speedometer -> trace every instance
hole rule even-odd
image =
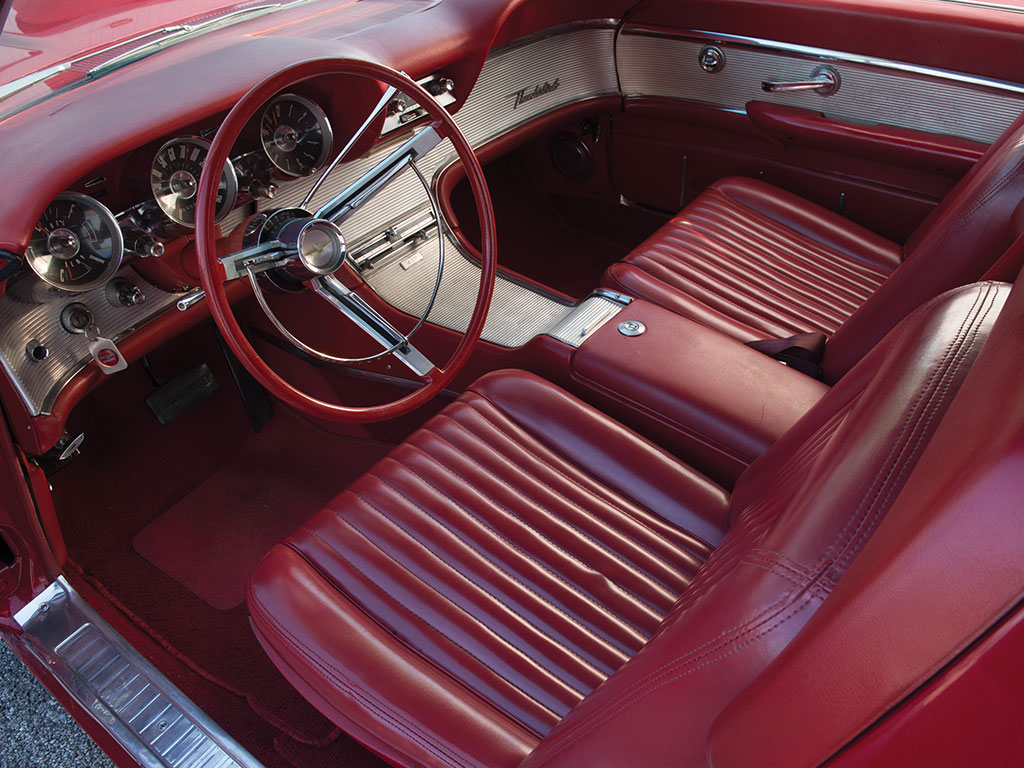
[[[191,137],[175,138],[164,144],[158,151],[151,168],[151,186],[155,200],[167,216],[179,224],[190,227],[195,227],[198,188],[201,172],[211,145],[207,140]],[[219,221],[231,210],[237,197],[238,183],[233,165],[228,160],[221,175],[217,194],[215,220]]]
[[[36,274],[51,285],[71,291],[84,291],[100,285],[117,271],[123,255],[123,237],[114,215],[103,205],[94,199],[85,195],[67,192],[59,195],[47,206],[33,231],[26,253],[26,261]]]
[[[333,136],[328,119],[320,107],[310,100],[294,94],[283,94],[272,101],[264,111],[260,121],[261,142],[269,159],[277,169],[290,176],[305,176],[311,174],[324,165],[330,153]]]

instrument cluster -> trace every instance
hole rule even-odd
[[[117,215],[95,197],[78,192],[63,192],[48,205],[38,220],[25,254],[25,263],[46,283],[69,292],[87,291],[104,283],[118,271],[126,252],[141,256],[161,256],[164,242],[188,234],[195,226],[199,179],[211,145],[205,135],[184,135],[162,143],[150,160],[147,196]],[[221,172],[216,205],[216,218],[218,222],[238,206],[259,197],[274,197],[279,183],[314,174],[327,165],[333,144],[332,127],[323,109],[312,99],[288,92],[272,99],[258,116],[258,148],[229,160]]]

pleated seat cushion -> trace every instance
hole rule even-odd
[[[646,299],[743,341],[785,337],[808,331],[820,331],[830,336],[857,308],[865,302],[900,264],[901,247],[835,214],[768,184],[745,178],[725,178],[710,187],[658,231],[605,273],[605,284],[630,295]]]
[[[486,376],[266,556],[253,577],[249,597],[252,621],[267,650],[301,692],[353,735],[385,754],[430,752],[440,764],[515,765],[574,707],[646,643],[729,526],[725,491],[665,452],[547,382],[518,371]],[[390,734],[380,743],[382,721]],[[327,700],[324,689],[340,692]]]

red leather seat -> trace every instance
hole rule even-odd
[[[829,595],[892,505],[970,368],[1010,290],[1003,284],[987,283],[953,290],[912,315],[743,473],[731,496],[674,458],[552,385],[523,372],[500,372],[483,378],[265,557],[252,575],[248,597],[253,627],[265,649],[288,679],[327,716],[366,745],[399,765],[476,766],[705,765],[709,729],[717,714],[773,660]]]
[[[832,212],[768,184],[746,178],[726,178],[714,184],[604,275],[603,284],[627,294],[646,299],[745,342],[788,337],[805,332],[821,332],[830,337],[822,363],[824,381],[835,382],[872,348],[896,323],[917,306],[949,289],[983,279],[1013,279],[1016,273],[988,273],[1022,231],[1018,208],[1024,195],[1024,114],[1017,119],[901,247]]]

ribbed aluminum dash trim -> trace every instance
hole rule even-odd
[[[725,67],[712,75],[698,65],[698,52],[710,42],[708,37],[656,35],[627,27],[620,36],[617,50],[620,80],[625,97],[659,97],[688,100],[743,111],[747,102],[758,100],[817,111],[836,119],[869,124],[884,124],[922,131],[953,135],[988,143],[994,142],[1024,108],[1024,95],[1000,88],[912,71],[910,64],[903,72],[891,61],[885,67],[852,60],[859,57],[837,53],[833,56],[813,56],[762,41],[756,46],[726,40],[715,43],[725,52]],[[812,91],[773,93],[762,91],[761,82],[807,80],[817,65],[825,63],[839,71],[841,87],[828,97]]]
[[[570,313],[547,332],[551,336],[577,348],[596,331],[620,312],[623,307],[622,304],[600,296],[591,296],[582,302]]]

